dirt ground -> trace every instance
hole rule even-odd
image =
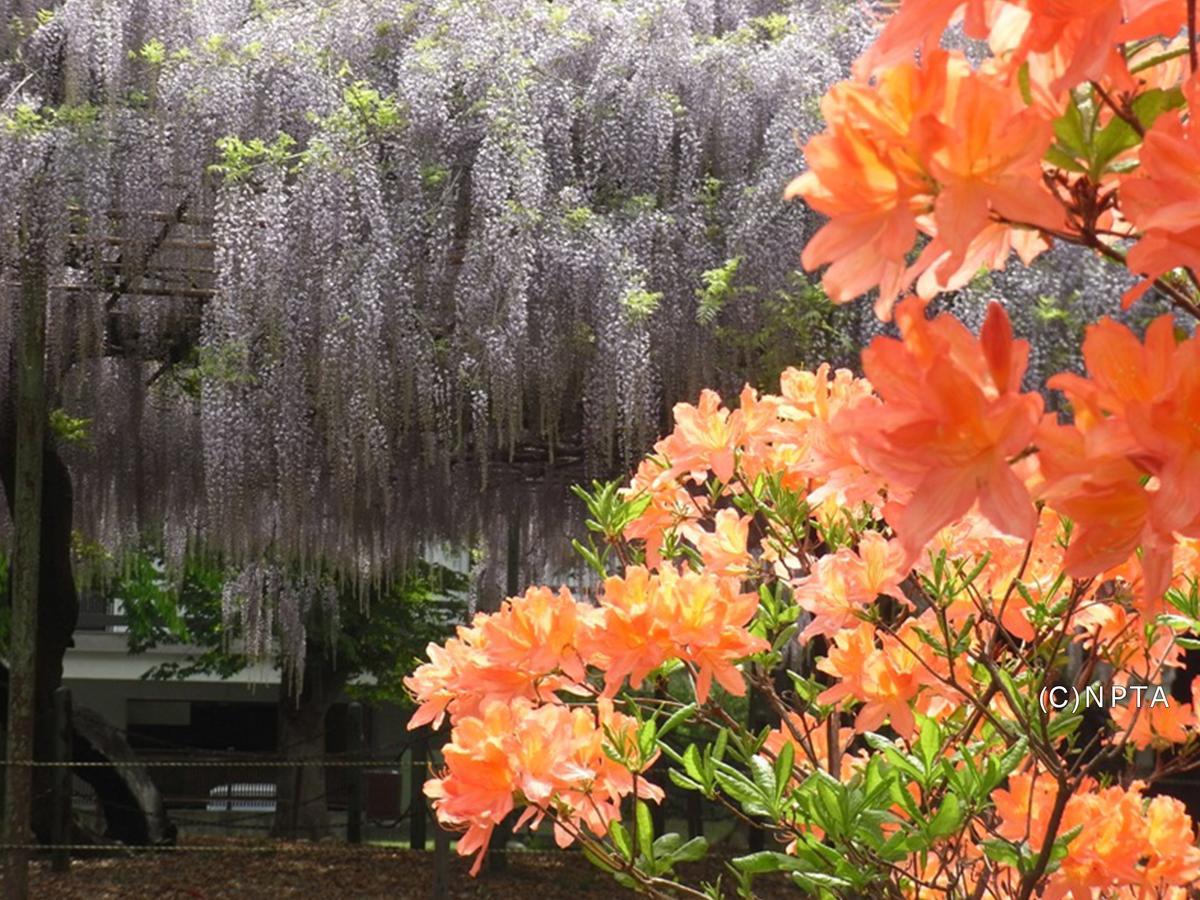
[[[201,852],[174,851],[74,860],[68,874],[51,873],[48,859],[34,862],[30,895],[38,900],[99,900],[114,898],[153,898],[159,900],[209,900],[234,897],[240,900],[275,900],[279,898],[388,898],[392,900],[426,900],[433,896],[434,861],[432,852],[336,844],[274,844],[272,850],[257,853],[251,846],[230,841],[206,841]],[[475,880],[468,875],[469,862],[452,854],[449,864],[449,897],[548,900],[589,900],[632,895],[592,866],[578,853],[566,852],[510,851],[507,873],[483,873]],[[689,881],[713,879],[723,869],[720,860],[709,860],[688,871]],[[760,895],[767,898],[799,895],[783,884]]]

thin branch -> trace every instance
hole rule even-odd
[[[1196,0],[1188,0],[1187,5],[1187,16],[1188,50],[1190,65],[1190,71],[1194,73],[1197,69],[1199,64],[1196,39],[1197,13],[1197,7]]]
[[[33,77],[33,73],[31,72],[12,89],[0,105],[0,109],[3,109]]]
[[[1057,836],[1059,832],[1068,801],[1074,793],[1070,788],[1065,773],[1061,772],[1056,776],[1058,790],[1048,823],[1045,830],[1043,844],[1033,868],[1029,870],[1019,886],[1018,895],[1019,900],[1029,900],[1047,869]]]
[[[1133,113],[1121,104],[1115,101],[1113,97],[1107,92],[1099,82],[1091,81],[1092,87],[1097,92],[1101,99],[1119,118],[1125,122],[1141,137],[1145,138],[1145,128]]]

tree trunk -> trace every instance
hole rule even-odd
[[[324,755],[326,744],[326,721],[329,710],[345,685],[346,676],[335,668],[319,644],[308,643],[303,682],[298,696],[290,679],[284,675],[281,682],[279,708],[279,753],[284,760],[312,759]],[[276,780],[276,811],[271,835],[280,838],[318,840],[331,835],[325,768],[321,766],[305,765],[279,767]]]
[[[78,617],[78,599],[72,570],[71,547],[73,494],[69,471],[54,447],[48,442],[44,453],[43,468],[41,542],[34,698],[36,713],[34,739],[34,759],[50,759],[53,740],[52,697],[62,680],[63,658],[68,647],[73,646],[72,636]],[[0,480],[3,484],[10,516],[13,502],[14,444],[13,420],[10,406],[0,417]],[[34,770],[34,795],[33,828],[41,841],[49,838],[50,806],[37,800],[47,796],[51,786],[51,769],[40,767]],[[2,679],[0,708],[6,718],[8,678],[5,668],[0,675]]]

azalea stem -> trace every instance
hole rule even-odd
[[[1134,130],[1139,137],[1145,138],[1145,129],[1143,125],[1133,113],[1115,100],[1103,87],[1098,81],[1092,81],[1092,86],[1105,104],[1111,108],[1114,113]]]
[[[1029,900],[1046,871],[1068,802],[1073,793],[1064,772],[1056,776],[1058,790],[1045,832],[1042,847],[1034,866],[1026,875],[1020,885],[1018,895],[1019,900]]]
[[[1200,320],[1200,308],[1195,300],[1161,277],[1154,280],[1154,286],[1171,300],[1174,305],[1185,311],[1195,319]],[[1085,235],[1083,243],[1110,259],[1122,265],[1127,267],[1127,261],[1123,254],[1101,241],[1093,235]]]
[[[1198,69],[1198,57],[1196,39],[1197,9],[1196,0],[1188,0],[1187,7],[1188,52],[1189,54],[1190,68],[1193,73]]]
[[[1021,221],[999,218],[996,220],[1010,226],[1033,229],[1064,242],[1086,247],[1092,249],[1128,270],[1127,260],[1124,254],[1100,240],[1094,232],[1085,230],[1078,234],[1044,228]],[[1152,284],[1170,300],[1172,304],[1200,321],[1200,304],[1197,300],[1159,276]]]

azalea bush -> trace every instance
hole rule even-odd
[[[537,587],[465,625],[407,680],[420,706],[412,725],[450,723],[443,766],[425,786],[443,826],[463,832],[457,849],[481,859],[498,823],[516,810],[518,826],[550,821],[560,845],[576,845],[622,884],[655,896],[752,896],[756,876],[783,872],[810,895],[957,897],[1181,897],[1200,879],[1200,850],[1186,808],[1156,784],[1200,766],[1200,680],[1186,682],[1184,653],[1200,648],[1200,310],[1200,154],[1189,108],[1200,87],[1192,0],[1098,0],[1094,2],[903,0],[855,69],[821,104],[828,128],[804,146],[807,169],[786,190],[829,217],[802,256],[837,303],[876,290],[876,313],[896,326],[863,349],[860,376],[847,370],[784,371],[777,394],[746,388],[731,406],[712,391],[674,409],[674,430],[654,446],[629,483],[584,490],[592,539],[578,548],[601,578],[594,597]],[[978,334],[929,303],[1017,253],[1027,263],[1055,241],[1085,246],[1142,279],[1112,309],[1155,291],[1176,307],[1137,332],[1111,317],[1088,324],[1081,349],[1087,369],[1049,380],[1068,413],[1048,413],[1047,396],[1025,384],[1030,345],[1015,336],[1003,300],[993,303]],[[704,838],[657,833],[650,806],[663,800],[662,771],[678,789],[696,792],[769,835],[770,848],[734,859],[719,883],[690,884],[678,867],[709,852]],[[770,710],[773,723],[759,729],[729,712],[728,698],[749,695]]]

